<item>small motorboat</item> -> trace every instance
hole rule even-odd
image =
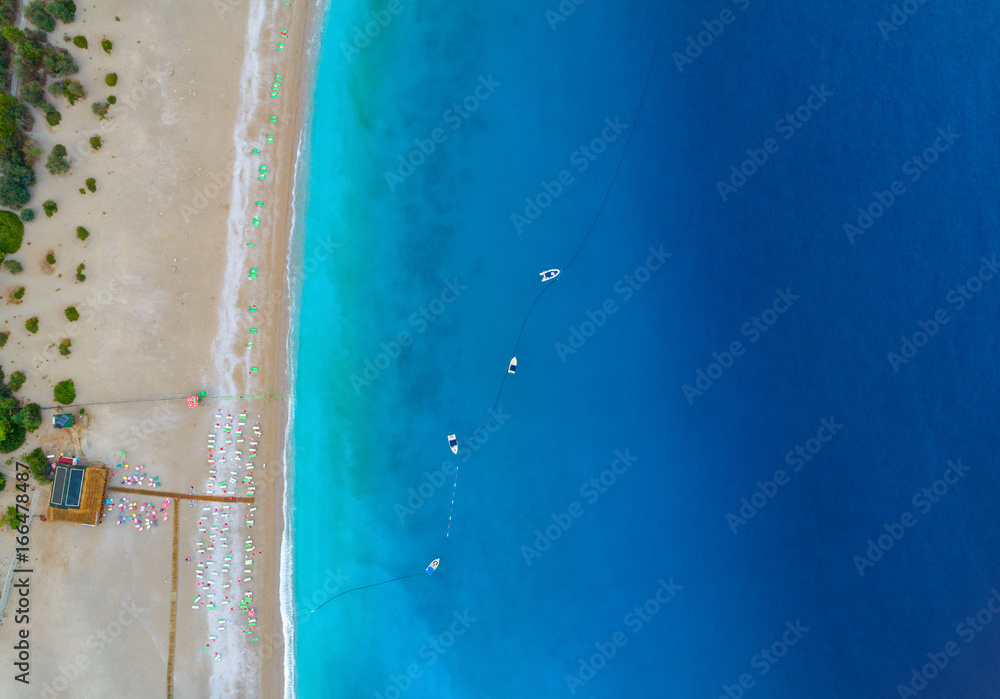
[[[451,450],[454,454],[458,454],[458,442],[457,438],[455,434],[448,435],[448,440],[449,446]]]
[[[513,357],[510,362],[508,369],[508,374],[515,374],[517,365],[517,361],[516,357]]]
[[[558,276],[561,270],[555,269],[551,269],[540,273],[541,281],[543,282],[551,280]]]
[[[429,565],[426,570],[427,575],[431,575],[435,572],[439,565],[439,559],[434,559]]]

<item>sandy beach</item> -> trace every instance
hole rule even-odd
[[[30,524],[28,568],[30,611],[28,623],[15,623],[10,603],[0,619],[0,646],[12,648],[23,628],[30,632],[30,686],[17,681],[8,663],[0,673],[0,696],[168,696],[173,526],[179,523],[175,653],[172,676],[173,696],[282,696],[284,647],[279,600],[287,378],[287,265],[295,151],[306,90],[304,56],[311,9],[304,4],[184,1],[138,5],[120,0],[78,9],[74,24],[56,27],[49,40],[72,51],[88,96],[71,108],[61,99],[62,124],[50,128],[36,109],[32,136],[46,153],[56,144],[66,145],[72,169],[52,176],[40,165],[30,206],[39,215],[25,226],[24,246],[14,257],[25,269],[17,278],[4,271],[4,293],[24,285],[21,303],[8,303],[1,330],[11,332],[0,361],[6,374],[21,369],[28,377],[18,396],[49,408],[54,383],[68,378],[76,382],[75,427],[56,431],[45,408],[42,425],[10,459],[39,446],[48,454],[62,453],[111,467],[112,487],[140,471],[145,489],[200,495],[229,474],[211,475],[206,435],[215,433],[219,415],[247,414],[245,432],[258,445],[240,461],[242,484],[215,486],[215,494],[245,496],[250,485],[253,504],[231,504],[229,542],[211,539],[223,520],[205,518],[205,502],[111,492],[113,503],[98,528],[42,521],[49,488],[43,485]],[[206,545],[243,556],[245,538],[252,535],[252,585],[242,567],[224,573],[209,591],[196,575]],[[157,512],[156,526],[118,524],[134,503]],[[12,531],[0,532],[0,575],[6,576],[14,544]],[[203,390],[213,396],[257,396],[214,400],[191,410],[183,398]],[[101,122],[88,106],[108,93],[118,98]],[[14,465],[3,465],[9,486],[0,496],[0,509],[13,503]],[[252,589],[253,628],[236,604]],[[86,51],[62,41],[63,30],[89,38]],[[51,198],[59,205],[52,218],[42,215],[41,203]],[[63,358],[55,348],[65,338],[72,339],[71,354]],[[62,311],[72,304],[82,317],[71,324]],[[31,335],[23,324],[37,315],[40,329]],[[90,177],[97,179],[96,192],[79,193]],[[85,264],[86,281],[73,280],[78,264]],[[110,54],[100,50],[102,36],[114,42]],[[247,23],[261,30],[247,45]],[[105,86],[107,72],[117,72],[117,86]],[[74,235],[78,225],[91,232],[84,242]],[[88,145],[94,134],[103,138],[100,151]],[[214,594],[215,611],[205,611],[206,595]],[[266,179],[258,180],[259,165],[267,166]],[[219,631],[216,619],[226,617],[226,631]]]

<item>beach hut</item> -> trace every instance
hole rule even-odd
[[[83,524],[94,526],[102,522],[109,479],[109,471],[106,467],[87,465],[69,465],[57,462],[46,516],[46,520]]]
[[[53,416],[53,426],[58,429],[73,427],[73,416],[70,414],[57,414]]]

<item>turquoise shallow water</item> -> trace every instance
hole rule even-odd
[[[850,3],[834,8],[752,2],[608,5],[589,0],[553,26],[552,7],[515,2],[492,8],[401,2],[379,34],[347,61],[342,46],[389,3],[331,2],[323,38],[312,124],[297,338],[293,497],[298,696],[307,697],[728,696],[889,696],[951,639],[962,649],[919,696],[1000,696],[989,660],[1000,646],[1000,625],[987,626],[967,644],[955,626],[986,603],[1000,576],[993,538],[996,383],[992,329],[1000,298],[988,280],[959,308],[948,296],[997,250],[992,120],[996,110],[995,17],[971,3],[926,4],[886,40],[877,23],[893,9]],[[628,129],[635,132],[600,220],[574,264],[539,301],[523,329],[517,375],[506,382],[494,422],[471,447],[465,439],[486,419],[543,269],[565,266],[591,225],[615,171]],[[898,177],[908,189],[853,245],[842,227]],[[886,358],[942,306],[951,320],[898,372]],[[908,510],[917,522],[862,576],[854,560]],[[973,466],[933,507],[923,512],[911,498],[942,475],[950,458]],[[723,201],[717,184],[770,137],[778,147]],[[934,143],[939,128],[962,135],[913,181],[902,164]],[[842,427],[797,472],[785,456],[817,435],[824,419]],[[352,593],[309,615],[330,593],[422,571],[432,558],[442,559],[438,573]],[[673,54],[713,27],[717,34],[681,72]],[[660,23],[665,26],[641,113],[635,112]],[[763,496],[766,502],[733,531],[730,515]],[[455,467],[459,473],[451,534],[446,537]],[[458,458],[444,444],[449,431],[463,438]]]

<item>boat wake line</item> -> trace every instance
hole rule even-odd
[[[423,574],[432,575],[439,565],[439,559],[434,559],[424,572],[406,575],[376,583],[349,589],[331,597],[310,612],[314,613],[333,600],[354,591],[376,587],[393,582],[423,575]]]
[[[623,160],[635,132],[635,125],[642,110],[659,45],[661,40],[666,19],[661,24],[652,50],[635,116],[618,159],[613,175],[606,189],[593,221],[569,261],[560,269],[552,269],[540,273],[541,282],[557,281],[557,277],[571,266],[578,256],[599,222],[622,167]],[[478,434],[486,427],[496,410],[508,377],[515,374],[517,363],[517,351],[527,323],[542,295],[555,284],[545,284],[536,296],[524,317],[519,333],[514,344],[511,361],[498,389],[495,401],[485,420],[468,440],[470,445]],[[452,522],[458,478],[458,468],[456,468],[446,534],[446,538],[450,538],[450,527]],[[448,434],[448,443],[453,453],[458,454],[458,442],[455,434]]]

